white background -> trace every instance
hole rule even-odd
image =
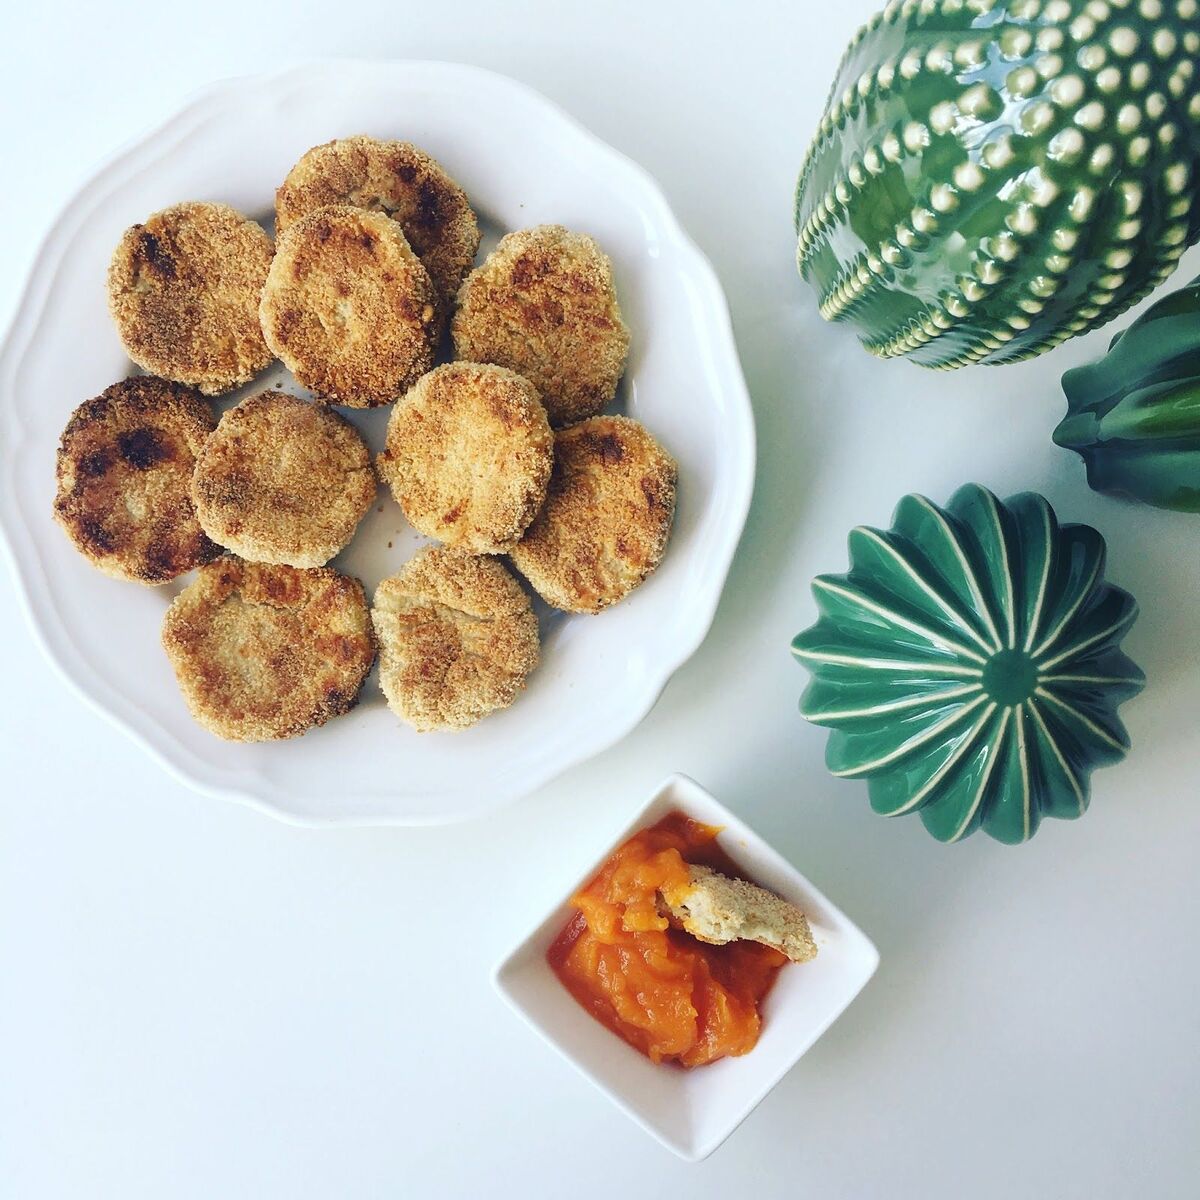
[[[762,446],[755,506],[713,634],[632,738],[510,810],[473,826],[425,830],[302,831],[191,793],[162,774],[51,675],[32,646],[10,588],[0,589],[4,653],[0,720],[0,1198],[635,1197],[1099,1197],[1194,1197],[1200,1164],[1200,884],[1197,615],[1200,586],[1200,518],[1147,511],[1090,494],[1078,461],[1048,439],[1061,411],[1060,372],[1101,352],[1108,331],[1028,365],[943,375],[867,358],[848,331],[823,326],[793,270],[790,204],[794,177],[843,46],[873,2],[519,4],[256,4],[223,0],[183,8],[73,2],[23,5],[0,18],[0,307],[7,315],[41,232],[89,166],[211,80],[329,54],[460,59],[530,82],[657,176],[682,221],[712,258],[728,291]],[[1080,823],[1047,823],[1031,845],[1007,849],[980,835],[955,848],[934,843],[915,819],[889,822],[869,814],[863,785],[833,782],[822,769],[823,736],[794,713],[805,675],[788,657],[789,637],[813,619],[809,577],[845,567],[844,533],[857,522],[884,524],[901,493],[919,489],[939,501],[969,478],[1000,491],[1043,490],[1066,519],[1094,522],[1109,538],[1111,578],[1139,596],[1144,614],[1125,645],[1151,678],[1146,693],[1123,710],[1136,747],[1127,764],[1096,776],[1092,809]],[[877,940],[884,962],[868,990],[712,1160],[688,1167],[652,1142],[536,1040],[491,994],[489,972],[661,776],[678,768],[693,774],[774,842]],[[46,396],[64,411],[84,397]],[[1194,251],[1176,281],[1197,273]]]

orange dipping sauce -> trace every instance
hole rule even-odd
[[[655,1062],[672,1062],[688,1067],[703,1065],[725,1056],[746,1054],[757,1043],[761,1024],[759,1008],[787,957],[772,948],[744,940],[718,946],[706,944],[675,928],[658,912],[657,893],[688,886],[687,863],[709,866],[727,875],[746,877],[715,843],[718,828],[698,823],[674,811],[653,826],[634,834],[604,864],[597,875],[572,899],[578,910],[547,951],[548,963],[577,1001],[604,1025]]]

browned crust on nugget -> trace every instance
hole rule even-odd
[[[376,483],[366,445],[352,425],[332,410],[274,390],[250,397],[225,413],[198,457],[192,482],[192,494],[199,522],[208,536],[246,560],[303,567],[322,566],[349,542],[376,494]]]
[[[807,919],[801,910],[778,895],[745,880],[726,876],[702,865],[689,864],[689,882],[681,887],[663,892],[662,899],[671,915],[696,939],[711,944],[720,945],[739,940],[751,940],[777,949],[794,962],[809,962],[819,953]]]
[[[676,464],[641,424],[623,416],[599,416],[560,431],[555,438],[555,461],[546,503],[510,556],[514,563],[548,604],[572,612],[595,613],[623,599],[655,569],[663,557],[674,517],[677,473]]]
[[[258,318],[259,297],[274,253],[271,239],[259,225],[226,204],[187,201],[162,210],[126,230],[112,255],[107,280],[109,309],[126,352],[136,364],[160,377],[195,386],[209,396],[223,393],[247,382],[269,365],[273,357],[262,336]]]
[[[378,212],[399,222],[410,244],[430,274],[442,312],[448,312],[462,280],[470,269],[480,242],[479,226],[464,191],[431,156],[409,143],[359,135],[332,141],[312,148],[300,158],[276,193],[276,228],[279,233],[312,210],[331,205],[350,205]]]
[[[539,659],[538,625],[525,591],[500,561],[491,558],[466,555],[450,549],[430,547],[421,551],[397,573],[380,584],[375,594],[371,617],[380,646],[380,681],[392,712],[419,731],[463,729],[514,702]]]
[[[275,257],[262,292],[260,317],[266,342],[302,384],[323,399],[352,407],[372,407],[393,402],[432,366],[436,331],[435,293],[427,271],[411,249],[399,224],[385,216],[346,205],[318,209],[295,221],[278,239]]]
[[[626,360],[630,336],[620,314],[610,261],[593,239],[554,224],[507,234],[483,264],[470,274],[461,288],[452,327],[456,358],[507,366],[529,379],[536,386],[555,428],[597,414],[613,400]]]
[[[389,420],[386,450],[377,459],[381,476],[388,484],[410,523],[421,533],[470,553],[491,554],[507,551],[523,533],[544,501],[553,461],[553,434],[535,388],[524,378],[502,367],[452,362],[424,375],[396,406]]]
[[[187,705],[196,721],[221,739],[254,742],[291,738],[352,709],[375,656],[366,600],[360,582],[328,568],[302,570],[285,566],[248,563],[226,555],[201,569],[196,580],[180,593],[166,613],[161,638]]]
[[[76,409],[63,432],[57,453],[54,516],[80,552],[105,573],[121,579],[148,584],[162,584],[214,558],[220,551],[205,535],[195,515],[189,489],[194,463],[217,420],[210,403],[190,388],[148,375],[120,381]]]

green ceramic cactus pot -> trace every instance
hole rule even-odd
[[[935,368],[1029,358],[1117,316],[1171,273],[1186,247],[1200,239],[1200,0],[893,0],[856,35],[845,56],[799,180],[795,201],[798,270],[817,292],[824,317],[855,324],[867,349],[883,357],[903,355]]]
[[[813,580],[820,620],[793,640],[793,654],[813,675],[800,704],[806,719],[831,729],[826,758],[831,772],[845,779],[867,779],[871,806],[883,816],[919,812],[926,829],[941,841],[956,841],[980,828],[1004,843],[1029,840],[1043,817],[1076,818],[1087,809],[1092,769],[1121,760],[1130,745],[1117,706],[1143,688],[1144,676],[1119,647],[1138,610],[1130,595],[1104,582],[1105,544],[1098,531],[1084,525],[1059,525],[1047,500],[1029,492],[1002,502],[984,488],[968,484],[942,509],[918,494],[904,497],[888,530],[859,527],[849,535],[850,570]]]
[[[1068,402],[1068,414],[1053,433],[1056,444],[1076,451],[1084,460],[1090,486],[1097,491],[1121,494],[1161,508],[1200,513],[1200,279],[1159,301],[1114,340],[1107,356],[1097,363],[1067,372],[1062,379]]]

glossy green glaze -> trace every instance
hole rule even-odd
[[[1009,362],[1033,356],[1117,316],[1170,274],[1184,250],[1200,237],[1200,0],[894,0],[859,32],[844,57],[821,123],[801,172],[795,203],[798,267],[819,294],[822,316],[855,323],[867,348],[883,357],[906,355],[930,367]]]
[[[819,577],[812,584],[821,618],[793,640],[793,654],[813,675],[800,704],[803,717],[832,730],[827,747],[827,766],[840,778],[866,778],[874,811],[891,816],[918,811],[928,831],[942,841],[957,841],[980,827],[1003,843],[1030,839],[1043,817],[1078,818],[1088,806],[1090,772],[1124,757],[1129,742],[1116,708],[1143,688],[1144,675],[1120,650],[1120,641],[1136,617],[1138,607],[1128,594],[1103,582],[1105,543],[1098,532],[1084,525],[1059,525],[1046,499],[1027,492],[1002,503],[983,487],[968,485],[957,492],[944,510],[918,494],[901,500],[889,531],[860,527],[849,534],[850,571]]]
[[[1159,507],[1200,513],[1200,283],[1199,279],[1149,308],[1126,332],[1115,339],[1106,357],[1097,363],[1067,372],[1062,379],[1068,402],[1068,414],[1054,432],[1055,443],[1078,452],[1086,464],[1089,485],[1097,491],[1123,494]]]

